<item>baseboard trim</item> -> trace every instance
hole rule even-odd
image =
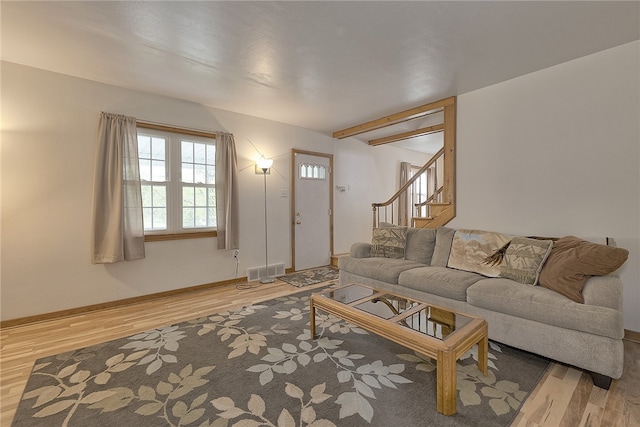
[[[625,329],[625,334],[623,339],[640,344],[640,332]]]
[[[135,297],[118,300],[86,306],[42,314],[13,319],[0,322],[0,329],[18,326],[57,319],[101,310],[117,308],[138,303],[189,293],[237,283],[242,283],[247,281],[247,277],[238,278],[188,287]]]

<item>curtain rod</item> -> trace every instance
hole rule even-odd
[[[168,132],[185,134],[193,136],[199,136],[209,138],[215,138],[219,132],[196,129],[182,127],[147,121],[137,120],[137,126],[142,128],[149,129],[159,130]]]

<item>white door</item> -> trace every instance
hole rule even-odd
[[[294,194],[293,229],[294,237],[293,262],[295,270],[302,270],[315,267],[329,265],[331,260],[331,235],[332,225],[331,199],[332,195],[331,188],[332,183],[331,174],[331,155],[319,155],[293,150],[293,178]]]

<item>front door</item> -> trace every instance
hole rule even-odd
[[[332,240],[332,155],[308,152],[294,149],[292,153],[292,159],[293,215],[293,236],[292,265],[296,271],[330,264]]]

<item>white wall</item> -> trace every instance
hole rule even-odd
[[[94,157],[99,111],[105,111],[130,115],[145,120],[199,129],[228,131],[235,135],[240,173],[241,246],[239,276],[246,276],[246,268],[264,265],[263,179],[254,173],[253,162],[259,157],[249,141],[267,156],[276,159],[268,180],[269,238],[270,262],[284,262],[287,267],[291,266],[289,208],[290,198],[281,196],[281,189],[289,189],[290,151],[293,147],[318,152],[333,153],[333,141],[330,137],[297,127],[205,107],[192,103],[138,92],[4,62],[2,66],[2,209],[1,318],[5,320],[79,307],[234,278],[235,264],[229,251],[219,251],[213,238],[147,243],[147,259],[111,265],[91,265],[90,260],[91,205]]]
[[[620,271],[624,286],[624,308],[625,328],[640,332],[640,68],[640,42],[634,42],[463,95],[458,97],[457,177],[457,216],[450,226],[501,231],[514,234],[556,236],[568,235],[613,237],[618,245],[630,251],[629,258]]]
[[[370,240],[373,217],[371,204],[388,200],[398,189],[400,173],[400,164],[405,161],[417,165],[423,165],[432,155],[396,147],[392,144],[372,147],[354,138],[347,138],[343,140],[336,140],[334,152],[335,185],[347,187],[347,191],[343,193],[334,192],[334,209],[338,217],[334,225],[334,252],[338,254],[349,252],[350,247],[353,242]]]

